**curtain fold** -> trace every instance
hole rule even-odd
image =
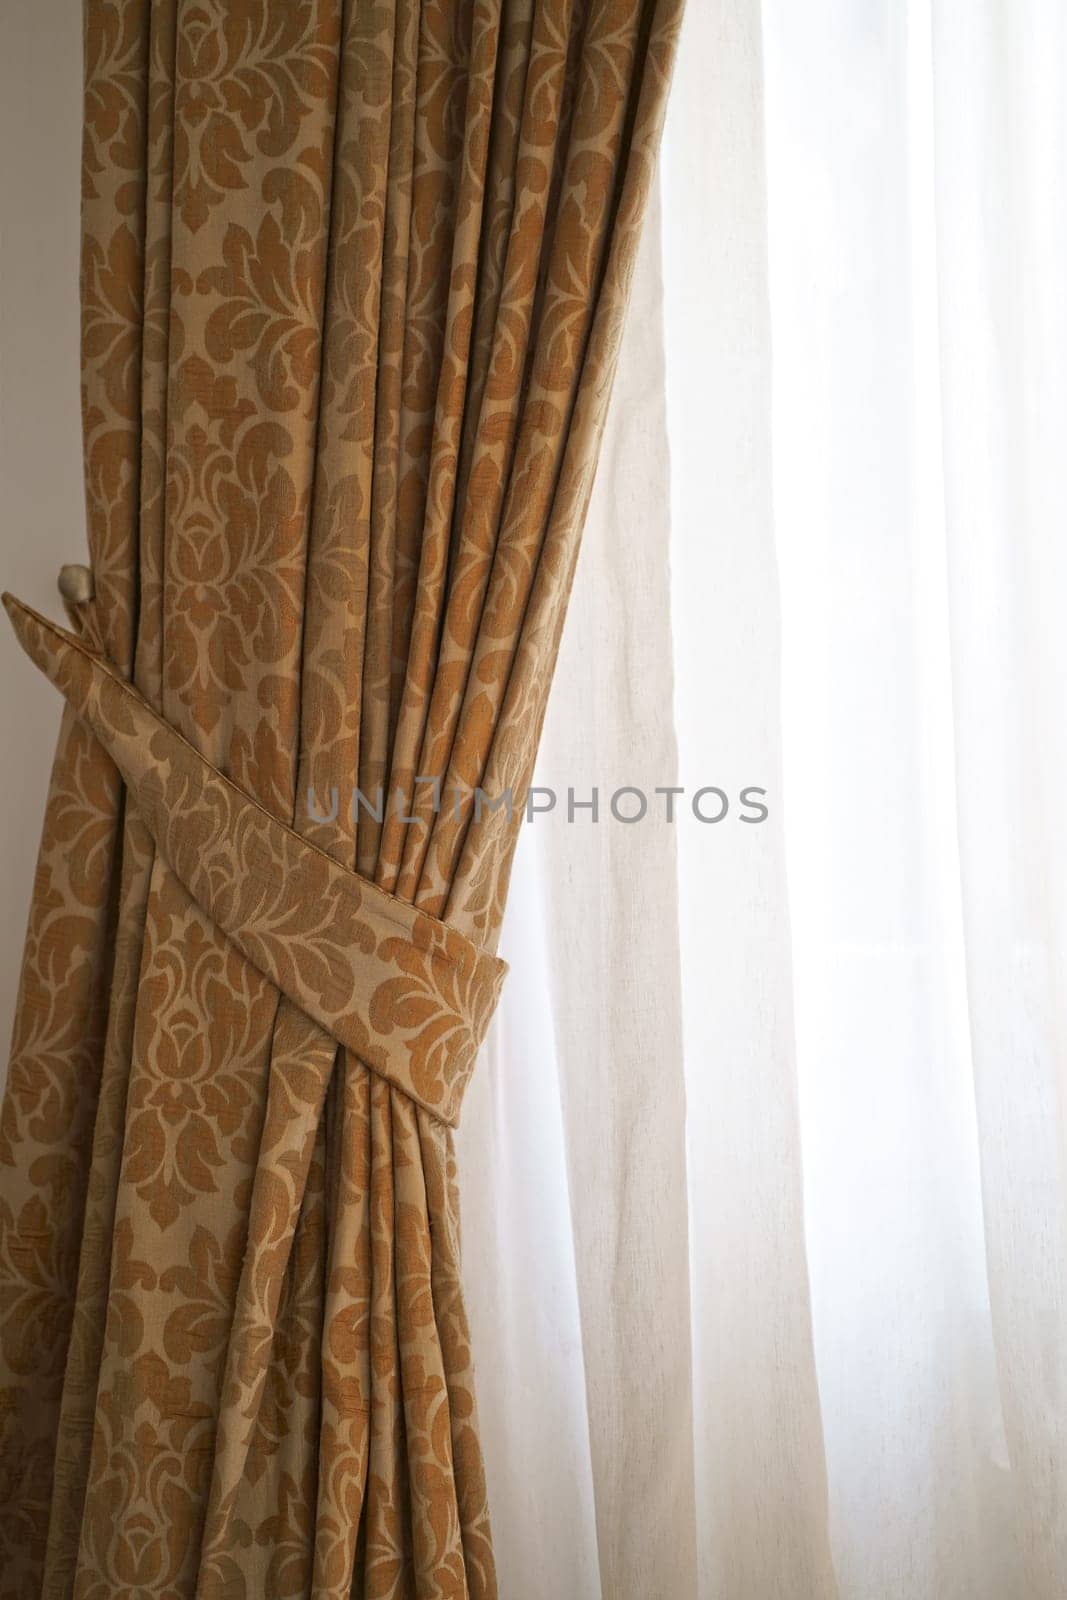
[[[493,1511],[502,1590],[513,1600],[552,1594],[640,1596],[645,1600],[691,1600],[696,1591],[697,1506],[693,1482],[689,1264],[674,830],[649,820],[629,827],[613,819],[610,797],[625,784],[661,804],[653,789],[674,780],[668,545],[664,530],[668,465],[663,389],[659,208],[655,192],[649,204],[595,484],[535,772],[538,807],[518,857],[499,949],[518,953],[490,1029],[491,1047],[467,1098],[459,1139],[465,1177],[465,1279],[477,1350],[494,1352],[479,1370],[483,1444],[492,1481],[507,1485]],[[635,813],[638,795],[622,795],[618,809]],[[570,794],[583,808],[568,818]]]
[[[764,45],[770,3],[709,0],[687,14],[665,140],[662,174],[666,401],[671,455],[671,562],[679,779],[687,791],[677,808],[680,975],[684,1032],[693,1360],[694,1460],[697,1495],[700,1600],[839,1600],[831,1554],[824,1438],[814,1352],[803,1184],[805,1159],[798,1101],[791,887],[797,868],[787,847],[786,821],[796,800],[783,786],[782,615],[772,478],[774,455],[772,376],[779,357],[769,292],[768,126],[773,86],[765,80]],[[691,801],[704,784],[721,788],[730,809],[718,824],[697,821]],[[768,809],[763,823],[746,822],[740,796],[751,785]],[[717,816],[720,798],[711,792],[701,804],[704,815]]]
[[[880,1600],[1028,1600],[1067,1593],[1065,1514],[1064,865],[1065,659],[1065,334],[1064,11],[1051,0],[852,5],[721,2],[688,9],[662,159],[674,646],[660,645],[659,672],[674,665],[682,783],[722,785],[730,815],[705,828],[678,806],[687,1121],[698,1595]],[[520,859],[527,904],[541,893],[552,914],[506,922],[502,948],[525,975],[548,968],[535,1038],[551,1062],[574,1048],[577,1015],[593,1052],[628,1047],[627,1010],[601,1011],[611,984],[635,957],[647,978],[664,952],[652,935],[662,823],[620,830],[603,796],[600,827],[581,814],[556,855]],[[546,1264],[555,1218],[526,1220],[499,1169],[485,1179],[504,1197],[503,1238],[525,1240],[523,1279],[503,1290],[520,1309],[532,1278],[557,1290],[544,1320],[516,1326],[499,1364],[534,1371],[549,1334],[594,1366],[606,1329],[621,1340],[636,1296],[631,1249],[610,1249],[633,1192],[609,1179],[592,1243],[611,1271],[591,1316],[563,1291],[587,1269],[588,1235],[575,1222]],[[552,1561],[579,1570],[595,1533],[603,1557],[603,1479],[577,1434],[596,1444],[602,1408],[577,1384],[564,1426],[572,1512]],[[564,647],[615,627],[621,608],[612,587],[628,566],[623,523],[603,545],[589,523]],[[686,1335],[666,1313],[626,1404],[609,1417],[614,1465],[646,1448],[648,1391],[671,1373]],[[628,848],[612,831],[642,837],[602,919],[554,896],[568,848],[585,874]],[[639,1471],[609,1499],[630,1541],[630,1571],[667,1572]],[[606,446],[596,495],[624,494],[639,526],[663,525],[648,463],[630,494],[636,451],[609,465]],[[620,672],[583,747],[589,771],[612,772],[589,755],[639,726],[640,705]],[[632,667],[655,630],[655,563],[668,553],[653,543],[623,659]],[[674,1148],[670,1123],[630,1118],[642,1184]],[[560,672],[547,728],[582,729],[588,681]],[[736,797],[749,782],[768,788],[766,824],[741,826]],[[501,1072],[494,1107],[498,1168],[506,1167],[509,1085]],[[562,1137],[592,1142],[584,1107],[561,1095]],[[493,1024],[507,1035],[524,1016],[510,987]],[[669,1527],[684,1546],[687,1508],[680,1494]],[[628,904],[649,908],[635,936]],[[650,1285],[669,1249],[638,1280]]]
[[[492,954],[585,512],[678,25],[676,0],[523,3],[121,3],[89,0],[85,20],[82,293],[84,455],[94,600],[75,609],[83,633],[161,721],[254,805],[402,906]],[[451,1128],[326,1027],[222,930],[195,870],[178,873],[143,805],[73,709],[65,715],[48,801],[0,1136],[1,1594],[493,1596],[496,1587],[459,1266],[457,1179]],[[370,1039],[413,1028],[439,1063],[454,1049],[436,999],[402,944],[393,990],[362,1021]]]

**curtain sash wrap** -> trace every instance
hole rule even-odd
[[[505,963],[444,923],[393,896],[352,871],[270,813],[216,768],[156,712],[101,652],[7,594],[2,599],[21,644],[107,751],[166,863],[206,915],[274,986],[365,1064],[436,1118],[453,1127],[507,969]],[[67,596],[73,616],[87,596]]]

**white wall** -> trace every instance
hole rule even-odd
[[[5,0],[0,28],[0,194],[0,482],[0,585],[53,615],[62,615],[54,580],[61,563],[85,559],[79,407],[78,310],[79,175],[81,108],[81,7],[70,0]],[[0,1078],[6,1066],[21,952],[51,759],[60,717],[59,697],[23,656],[3,618],[0,639]]]

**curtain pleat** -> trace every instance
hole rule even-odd
[[[513,967],[491,1028],[486,1070],[472,1082],[458,1139],[464,1179],[465,1273],[477,1351],[483,1440],[490,1480],[508,1486],[494,1502],[494,1534],[502,1591],[512,1600],[536,1600],[544,1594],[640,1596],[658,1600],[694,1600],[710,1507],[694,1490],[690,1255],[699,1245],[687,1238],[686,1130],[676,842],[684,800],[677,795],[668,825],[662,786],[679,782],[673,716],[669,541],[648,538],[650,528],[666,527],[670,506],[664,380],[659,208],[651,199],[590,508],[535,776],[541,806],[517,860],[499,947]],[[643,793],[649,810],[638,826],[622,825],[612,813],[611,797],[623,787],[619,814],[635,816]],[[569,815],[569,791],[584,808],[599,795],[598,822],[586,808]],[[511,1069],[517,1057],[537,1065],[522,1077]],[[703,59],[679,61],[680,77]]]
[[[96,595],[77,623],[167,723],[256,802],[341,864],[493,949],[595,460],[673,50],[678,0],[421,0],[88,1],[85,16],[82,295],[83,416],[89,543]],[[453,1130],[380,1077],[244,958],[176,875],[103,748],[68,712],[52,775],[0,1139],[0,1594],[7,1596],[495,1596],[496,1589],[460,1262]],[[434,1006],[411,973],[368,1027],[415,1026]],[[512,802],[482,810],[476,786]],[[447,1027],[431,1047],[447,1061]]]

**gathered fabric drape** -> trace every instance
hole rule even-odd
[[[496,1587],[459,1268],[457,1181],[451,1128],[503,971],[493,952],[592,477],[674,45],[679,0],[394,0],[165,0],[152,6],[89,0],[86,11],[81,294],[84,444],[91,578],[66,585],[72,633],[9,601],[21,641],[67,697],[35,884],[0,1139],[0,1594],[6,1596],[494,1596]]]
[[[1067,1592],[1067,818],[1066,454],[1067,14],[1055,0],[871,0],[867,3],[705,0],[687,9],[660,165],[662,249],[662,291],[638,270],[605,442],[535,783],[601,782],[601,819],[539,816],[514,884],[541,919],[510,902],[499,947],[513,966],[490,1032],[501,1059],[487,1184],[502,1202],[492,1299],[474,1272],[488,1207],[469,1208],[465,1267],[479,1348],[493,1308],[537,1308],[502,1349],[516,1388],[549,1343],[586,1362],[567,1415],[569,1512],[549,1559],[576,1582],[539,1582],[545,1504],[563,1476],[549,1456],[529,1514],[495,1526],[513,1600],[564,1592],[687,1600],[1060,1600]],[[576,1196],[597,1181],[596,1229],[524,1207],[514,1120],[506,1050],[535,1013],[543,1189],[564,1162]],[[575,772],[572,747],[591,689],[565,662],[598,634],[610,644],[628,603],[618,671],[599,682],[593,756]],[[671,828],[634,734],[654,683],[668,704],[673,670],[678,774],[659,728],[655,779],[684,786]],[[628,1066],[591,1174],[587,1076],[615,1057]],[[684,1121],[689,1254],[679,1265],[664,1212],[675,1194]],[[637,1327],[644,1335],[639,1376],[610,1408],[611,1364]],[[612,784],[642,784],[650,815],[629,829],[610,817]],[[650,990],[657,995],[654,1076],[629,1056]],[[677,1427],[669,1454],[650,1426],[648,1396],[670,1393]],[[703,784],[722,786],[730,813],[709,826],[687,804]],[[748,783],[766,787],[767,821],[744,825],[737,796]],[[475,1077],[459,1142],[468,1151],[492,1074]],[[600,886],[610,920],[558,891],[578,880]],[[666,359],[627,359],[641,334],[653,341],[660,296]],[[678,848],[678,914],[662,891],[666,835]],[[655,1173],[660,1206],[632,1224],[632,1172],[643,1193]],[[505,1452],[482,1392],[487,1461]],[[691,1349],[692,1407],[682,1410],[677,1376]],[[640,414],[646,448],[616,450]],[[645,536],[666,519],[669,470],[669,546]],[[656,440],[661,371],[668,424]]]

